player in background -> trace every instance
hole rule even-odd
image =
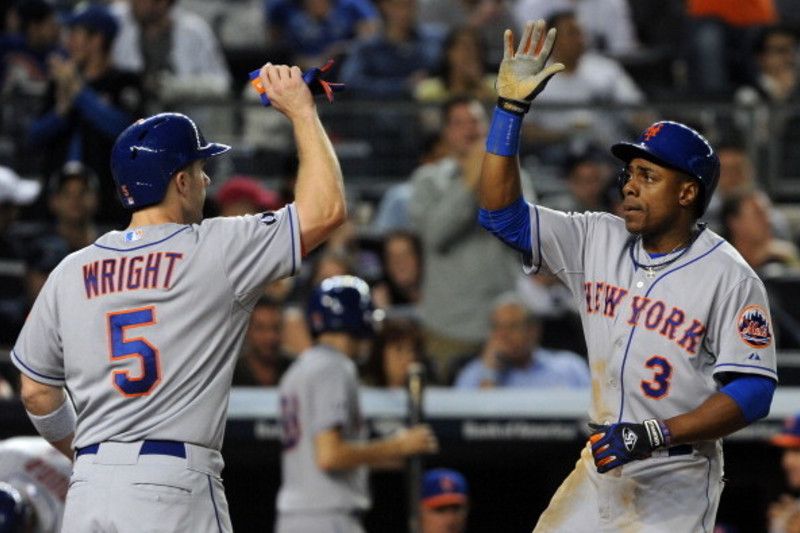
[[[606,213],[565,213],[527,203],[520,192],[518,156],[520,124],[534,97],[564,65],[546,63],[557,35],[542,22],[528,22],[517,50],[510,30],[505,33],[505,53],[497,84],[499,98],[487,142],[481,177],[479,220],[489,231],[522,254],[525,271],[545,271],[556,275],[570,290],[581,315],[593,383],[590,417],[594,430],[576,466],[539,519],[535,532],[603,532],[635,530],[642,533],[712,530],[723,484],[722,438],[768,414],[777,380],[775,349],[765,288],[757,276],[730,244],[698,222],[712,196],[719,174],[719,161],[710,144],[694,130],[675,122],[658,122],[649,127],[635,143],[613,144],[611,152],[625,164],[618,183],[624,199],[622,218]]]
[[[314,344],[298,356],[280,382],[280,401],[282,428],[282,483],[277,496],[277,533],[362,533],[361,517],[371,506],[368,484],[368,466],[400,466],[401,459],[410,455],[437,452],[439,442],[427,424],[416,425],[384,439],[369,441],[361,413],[358,392],[358,376],[354,360],[364,353],[365,343],[373,334],[373,306],[368,283],[354,276],[345,275],[326,278],[311,294],[307,311]]]
[[[422,480],[423,484],[420,505],[420,527],[421,533],[465,533],[467,529],[467,524],[469,512],[469,495],[467,482],[465,478],[460,472],[445,468],[437,468],[426,471]]]
[[[788,493],[782,494],[778,500],[770,504],[767,515],[769,527],[769,533],[800,533],[800,414],[786,418],[782,431],[771,438],[770,442],[775,446],[782,448],[781,461],[781,466],[785,476],[786,486]]]
[[[128,230],[107,232],[92,245],[66,257],[49,276],[12,351],[12,359],[22,374],[22,400],[37,431],[69,458],[75,449],[75,463],[64,516],[63,533],[164,531],[227,532],[232,530],[221,474],[223,463],[220,451],[234,365],[253,306],[270,282],[298,273],[302,257],[320,244],[347,218],[339,163],[317,114],[316,104],[299,68],[266,63],[258,75],[273,106],[287,117],[294,128],[300,161],[294,202],[277,211],[239,217],[201,218],[209,178],[203,169],[207,159],[228,151],[230,146],[206,142],[193,121],[183,114],[163,113],[134,123],[119,136],[111,153],[112,169],[123,205],[133,211]]]
[[[41,437],[16,437],[0,441],[0,494],[0,499],[6,503],[0,503],[0,532],[41,533],[59,533],[72,466],[71,462]]]

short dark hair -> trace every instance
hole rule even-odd
[[[21,28],[24,32],[31,24],[42,22],[55,14],[55,7],[49,2],[45,0],[22,0],[16,4],[15,9],[19,18]]]

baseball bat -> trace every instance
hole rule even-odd
[[[420,520],[419,505],[421,497],[422,471],[423,467],[421,454],[407,458],[407,481],[409,533],[420,533]],[[413,426],[422,423],[424,419],[423,400],[423,395],[425,384],[425,368],[421,363],[416,362],[409,365],[407,369],[407,382],[409,425]]]

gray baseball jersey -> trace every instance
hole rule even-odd
[[[278,211],[240,217],[211,218],[195,225],[166,224],[107,233],[92,245],[65,258],[47,279],[13,350],[12,358],[19,370],[35,381],[67,388],[79,413],[73,446],[79,448],[106,441],[173,440],[220,450],[233,370],[251,309],[268,282],[296,274],[301,260],[299,225],[293,204]]]
[[[532,254],[525,270],[547,269],[568,286],[579,310],[587,342],[593,389],[590,418],[597,423],[638,422],[651,418],[665,419],[694,410],[722,387],[715,378],[722,373],[731,372],[760,375],[777,380],[776,357],[766,292],[761,281],[731,245],[710,230],[703,230],[688,248],[660,258],[650,258],[638,238],[627,233],[623,219],[606,213],[565,213],[530,205]],[[697,443],[687,456],[673,457],[663,449],[646,461],[635,462],[603,475],[595,475],[590,452],[584,456],[552,501],[535,531],[618,531],[617,518],[642,527],[636,531],[703,531],[709,516],[713,519],[721,490],[722,460],[719,442]],[[637,490],[633,498],[633,487],[658,486],[668,471],[671,486],[681,486],[680,506],[666,507],[660,491]],[[663,517],[655,523],[653,516]]]
[[[59,533],[62,519],[72,466],[69,460],[43,439],[39,437],[15,437],[0,442],[0,480],[8,483],[24,494],[35,510],[36,519],[33,533]]]
[[[315,513],[327,511],[357,511],[369,508],[368,471],[366,466],[334,472],[324,472],[316,465],[315,436],[323,431],[339,427],[343,439],[349,441],[364,441],[367,437],[367,431],[361,416],[358,392],[358,381],[355,364],[346,356],[326,345],[315,345],[302,353],[281,380],[280,391],[282,434],[282,483],[277,498],[277,507],[280,513]]]

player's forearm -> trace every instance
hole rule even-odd
[[[665,420],[671,434],[671,443],[674,445],[721,438],[740,430],[748,425],[740,407],[731,397],[722,393],[716,393],[696,409],[690,412]]]
[[[487,152],[484,157],[479,188],[479,198],[481,207],[488,209],[499,209],[510,205],[522,195],[520,180],[518,157],[500,156]]]
[[[331,232],[346,220],[346,211],[343,181],[339,163],[329,139],[315,111],[293,118],[294,131],[298,149],[299,165],[297,181],[295,189],[295,199],[303,240],[304,253],[307,253],[323,242]]]
[[[350,442],[339,439],[329,441],[323,444],[318,437],[316,457],[318,466],[323,470],[328,471],[352,469],[363,465],[372,466],[383,465],[399,459],[406,455],[402,441],[394,436],[389,438],[364,442]]]
[[[65,393],[64,389],[39,383],[23,375],[21,379],[21,399],[26,410],[38,432],[58,450],[67,457],[72,459],[72,443],[74,435],[74,411]]]

